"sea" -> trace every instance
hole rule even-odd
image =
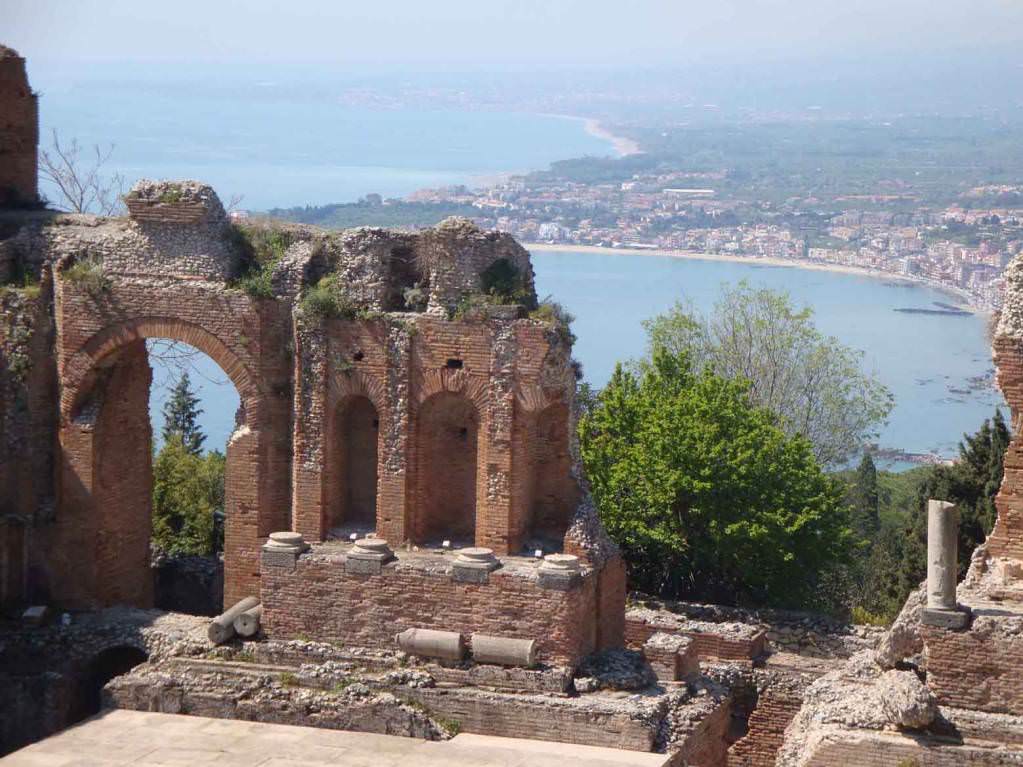
[[[129,184],[139,178],[194,178],[211,183],[225,200],[241,196],[240,207],[252,210],[354,201],[368,193],[399,197],[425,187],[473,183],[502,174],[545,168],[551,161],[585,155],[612,155],[610,142],[587,133],[581,121],[537,114],[352,104],[325,78],[281,79],[265,72],[195,75],[163,71],[155,64],[143,68],[106,65],[72,69],[42,68],[29,74],[39,95],[43,146],[55,129],[65,142],[75,138],[85,150],[95,144],[111,148],[107,171],[121,173]],[[534,251],[537,292],[555,297],[575,316],[576,354],[591,385],[605,384],[616,363],[641,355],[646,344],[641,322],[682,300],[709,311],[724,285],[744,281],[787,291],[795,303],[812,307],[818,328],[862,353],[862,364],[892,390],[896,406],[877,439],[881,447],[953,457],[959,440],[1005,403],[991,384],[992,365],[986,315],[954,316],[895,312],[899,308],[932,308],[950,297],[929,286],[868,276],[726,261],[677,259],[663,255]],[[224,446],[233,427],[238,395],[213,362],[199,355],[188,363],[200,396],[208,448]],[[151,402],[155,434],[159,434],[162,408],[176,369],[156,369]],[[891,468],[907,468],[908,462],[894,461]]]

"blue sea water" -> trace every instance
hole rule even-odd
[[[267,73],[175,77],[163,72],[103,67],[72,72],[43,69],[29,73],[39,92],[44,145],[52,128],[84,145],[114,143],[110,168],[134,178],[196,178],[212,183],[224,199],[243,194],[242,208],[259,209],[351,201],[373,191],[388,196],[403,195],[425,186],[471,182],[476,177],[544,167],[552,161],[587,154],[611,154],[610,144],[586,133],[578,121],[518,113],[353,108],[340,103],[330,79],[276,80]],[[883,446],[953,455],[962,433],[972,431],[1004,401],[993,388],[959,395],[949,389],[967,390],[969,378],[987,373],[992,366],[984,316],[960,317],[895,313],[895,307],[926,307],[948,297],[928,287],[853,275],[742,263],[675,259],[651,256],[538,251],[533,254],[539,293],[555,295],[576,317],[577,353],[590,383],[603,385],[617,362],[641,354],[644,343],[641,321],[685,299],[706,310],[713,304],[722,284],[743,280],[789,291],[796,302],[814,307],[818,327],[864,353],[863,363],[895,393],[895,408],[879,439]],[[223,446],[233,426],[238,395],[210,359],[200,358],[192,377],[200,390],[209,447]],[[151,405],[158,434],[168,374],[157,369]]]
[[[579,121],[547,115],[477,111],[375,109],[348,106],[340,101],[341,82],[335,88],[327,81],[280,81],[240,77],[207,80],[143,79],[86,72],[82,75],[45,70],[31,74],[33,86],[39,89],[42,144],[46,147],[55,128],[64,140],[75,138],[85,147],[114,145],[108,169],[122,173],[129,185],[139,178],[194,178],[211,184],[225,201],[241,194],[241,208],[253,210],[354,201],[371,191],[387,197],[402,196],[422,188],[459,184],[502,173],[538,169],[565,157],[614,154],[610,143],[586,133]]]

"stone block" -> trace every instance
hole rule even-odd
[[[456,582],[479,583],[489,583],[489,573],[501,566],[500,560],[495,556],[492,549],[481,547],[460,549],[452,565],[452,577]]]
[[[942,628],[953,629],[963,629],[968,625],[970,618],[970,613],[963,609],[949,610],[925,607],[920,610],[920,618],[922,623],[926,625]]]
[[[581,565],[578,556],[564,554],[552,554],[546,556],[538,569],[538,584],[542,588],[565,591],[572,589],[581,583]]]
[[[26,608],[22,614],[22,620],[29,625],[41,625],[47,621],[49,617],[49,608],[44,605],[37,605]]]
[[[365,575],[376,575],[380,573],[384,564],[395,557],[386,540],[379,538],[364,538],[356,541],[352,549],[346,554],[345,565],[346,573]]]
[[[688,676],[699,672],[699,665],[695,642],[688,636],[659,632],[649,638],[643,648],[643,653],[659,681],[675,682],[683,680]]]

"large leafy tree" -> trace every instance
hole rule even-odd
[[[217,450],[200,457],[186,447],[178,434],[171,434],[157,455],[153,467],[153,543],[156,548],[170,554],[210,554],[219,548],[214,513],[223,510],[224,455]]]
[[[202,446],[206,438],[199,425],[198,418],[204,412],[199,406],[199,400],[193,391],[188,373],[183,372],[174,387],[169,398],[163,407],[164,423],[162,431],[163,441],[168,442],[176,435],[186,450],[197,456],[202,454]]]
[[[651,354],[661,348],[674,354],[688,353],[697,369],[708,368],[724,378],[747,380],[749,401],[777,413],[780,425],[789,435],[802,435],[808,439],[820,464],[834,468],[848,460],[875,436],[892,408],[892,395],[880,382],[863,370],[861,354],[819,331],[814,324],[812,309],[795,307],[787,294],[742,283],[724,290],[713,310],[706,316],[681,303],[669,311],[645,322]]]
[[[623,549],[634,586],[661,595],[738,603],[802,606],[811,604],[830,568],[844,561],[854,546],[841,485],[823,473],[806,438],[786,435],[772,412],[752,404],[747,381],[720,377],[705,367],[695,370],[686,353],[674,353],[658,344],[648,365],[633,373],[619,365],[608,385],[597,395],[580,423],[581,452],[596,502],[607,530]]]

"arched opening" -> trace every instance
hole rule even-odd
[[[571,474],[570,434],[570,416],[567,406],[562,403],[554,403],[539,411],[534,415],[528,437],[531,482],[530,515],[532,536],[553,547],[560,545],[578,501],[578,488]]]
[[[69,724],[73,724],[101,712],[102,704],[102,692],[105,685],[116,677],[125,674],[133,668],[148,660],[147,652],[132,646],[119,646],[104,650],[91,659],[84,669],[78,681],[77,692],[69,718]]]
[[[172,339],[136,338],[109,352],[94,363],[88,390],[64,438],[65,464],[71,463],[72,487],[65,487],[65,508],[88,508],[96,552],[90,584],[81,586],[89,603],[149,606],[197,614],[217,614],[223,607],[225,538],[231,538],[226,479],[237,469],[227,445],[244,415],[235,386],[216,362],[197,348]]]
[[[332,433],[334,458],[332,462],[330,486],[328,490],[329,528],[346,533],[367,533],[376,529],[377,461],[379,426],[379,417],[376,409],[367,396],[348,396],[337,406]]]
[[[416,539],[425,542],[449,539],[456,545],[474,545],[476,525],[479,414],[473,402],[462,395],[450,392],[443,392],[432,396],[420,405],[415,424],[417,467],[415,518]]]

